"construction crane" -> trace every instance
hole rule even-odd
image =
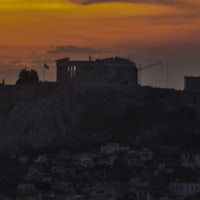
[[[143,67],[142,66],[141,64],[139,68],[137,68],[138,70],[138,81],[141,86],[142,84],[142,71],[145,70],[149,69],[150,68],[155,67],[160,65],[161,68],[163,63],[162,61],[158,61],[160,62],[153,63]]]

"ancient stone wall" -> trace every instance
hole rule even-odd
[[[94,61],[71,61],[68,59],[61,59],[57,61],[57,80],[58,84],[66,84],[70,82],[74,84],[89,84],[87,83],[96,84],[101,84],[99,83],[106,84],[114,83],[119,84],[137,84],[137,69],[134,63],[128,60],[116,58],[115,59],[111,58],[111,59],[98,60]]]

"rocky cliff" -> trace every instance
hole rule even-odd
[[[135,142],[136,138],[143,142],[160,142],[179,143],[178,137],[182,135],[187,135],[194,131],[195,123],[195,104],[193,101],[195,95],[179,91],[140,87],[136,86],[135,87],[125,86],[121,87],[117,86],[93,86],[88,87],[83,87],[55,89],[45,95],[39,95],[36,93],[33,97],[30,88],[24,89],[22,93],[15,94],[15,101],[7,112],[1,115],[0,120],[0,151],[8,151],[17,152],[32,148],[35,149],[49,147],[64,147],[72,149],[84,146],[92,146],[100,143],[112,141],[118,141],[126,143],[131,142]]]

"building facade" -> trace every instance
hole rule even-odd
[[[129,60],[117,57],[115,58],[98,59],[94,61],[93,60],[83,61],[72,61],[68,58],[64,58],[62,59],[56,60],[57,72],[57,83],[61,84],[65,84],[69,82],[77,84],[137,84],[137,69],[135,63]]]
[[[184,89],[190,91],[200,91],[200,77],[197,77],[187,76],[185,77],[184,78]]]
[[[179,182],[172,182],[171,184],[170,182],[169,189],[170,193],[174,195],[181,196],[190,196],[198,194],[200,194],[200,183],[196,182],[195,183]]]

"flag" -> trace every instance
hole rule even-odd
[[[44,65],[44,69],[49,69],[49,67],[45,62]]]

